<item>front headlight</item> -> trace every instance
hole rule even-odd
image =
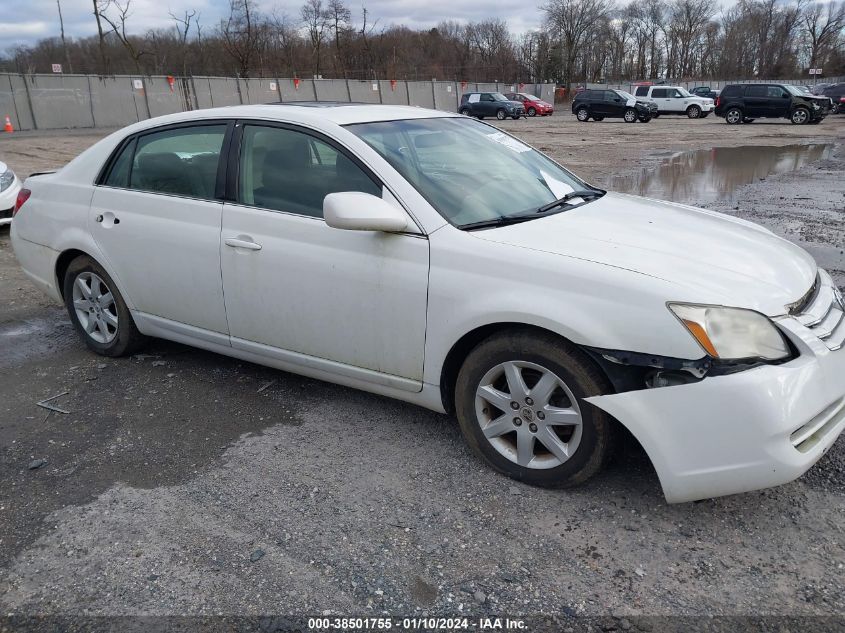
[[[15,174],[9,169],[0,174],[0,192],[4,191],[10,187],[13,183],[15,179]]]
[[[779,360],[790,356],[790,349],[782,334],[768,317],[758,312],[746,309],[692,304],[670,303],[668,307],[682,323],[693,337],[711,357],[728,360],[750,359]]]

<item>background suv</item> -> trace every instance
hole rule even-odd
[[[714,110],[714,100],[710,98],[695,96],[682,87],[666,86],[637,86],[635,92],[637,99],[654,103],[657,107],[659,114],[686,114],[690,119],[704,118]]]
[[[830,98],[826,97],[806,94],[794,86],[786,84],[733,84],[725,87],[716,102],[716,115],[724,118],[728,124],[749,123],[758,118],[788,118],[793,124],[820,123],[829,112],[831,105]]]
[[[538,115],[544,116],[553,114],[554,110],[553,105],[546,102],[535,95],[524,93],[504,93],[505,97],[512,101],[523,103],[527,116],[532,117]]]
[[[832,103],[831,113],[840,113],[845,112],[845,83],[839,83],[826,86],[819,96],[825,96],[831,99]]]
[[[511,101],[502,93],[494,92],[475,92],[462,95],[459,113],[469,116],[473,116],[482,119],[488,116],[495,116],[498,120],[503,120],[509,117],[517,119],[525,115],[525,108],[521,102]]]
[[[600,121],[606,118],[623,118],[626,122],[633,123],[637,121],[648,122],[657,115],[657,106],[652,104],[637,100],[633,95],[621,90],[585,90],[575,96],[572,105],[572,111],[580,122],[585,122],[592,118],[596,121]]]

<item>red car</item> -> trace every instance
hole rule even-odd
[[[554,106],[542,100],[537,96],[526,93],[504,93],[507,99],[523,103],[527,115],[532,117],[538,115],[544,116],[554,114]]]

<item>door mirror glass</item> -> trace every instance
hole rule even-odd
[[[338,229],[368,231],[399,232],[405,231],[409,225],[409,219],[405,212],[383,199],[367,193],[357,192],[339,192],[326,195],[323,204],[323,215],[327,225]]]

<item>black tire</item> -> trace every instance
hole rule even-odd
[[[587,122],[589,120],[590,116],[589,110],[585,107],[581,107],[576,110],[576,117],[579,121],[583,122]]]
[[[470,109],[468,108],[462,108],[459,110],[459,114],[467,116],[470,116]]]
[[[530,117],[532,117],[536,116],[537,113],[535,108],[533,107],[529,107],[527,111],[527,115]]]
[[[504,120],[507,118],[507,114],[505,110],[503,109],[499,109],[496,113],[496,118],[499,120]]]
[[[611,456],[616,432],[612,418],[599,409],[585,402],[583,398],[612,392],[610,385],[601,371],[576,347],[555,335],[519,329],[494,335],[480,343],[466,358],[457,378],[455,401],[457,415],[464,437],[473,451],[500,473],[532,485],[547,487],[569,487],[584,483],[602,469]],[[485,437],[476,410],[476,391],[485,375],[498,365],[510,361],[519,361],[536,364],[552,372],[564,382],[574,396],[581,414],[581,433],[579,442],[571,455],[559,465],[547,468],[534,468],[520,465],[505,456]],[[538,447],[536,438],[532,446]]]
[[[688,118],[693,119],[697,119],[701,117],[701,108],[696,105],[690,105],[686,111]]]
[[[95,260],[87,256],[80,256],[73,260],[68,267],[63,282],[65,304],[74,327],[89,349],[103,356],[116,357],[132,354],[140,349],[149,340],[138,331],[124,300],[110,276]],[[116,331],[113,339],[106,343],[97,341],[86,331],[77,314],[74,304],[74,285],[79,277],[86,273],[92,273],[101,279],[113,298],[113,308],[109,311],[117,317]]]
[[[637,113],[634,108],[627,108],[624,112],[623,117],[624,121],[628,123],[635,123],[639,118]]]
[[[745,121],[740,108],[732,107],[726,111],[725,116],[726,123],[730,125],[735,125]]]
[[[811,120],[811,116],[810,112],[807,108],[803,107],[798,107],[793,110],[790,116],[790,120],[792,124],[798,125],[802,125],[806,124]]]

